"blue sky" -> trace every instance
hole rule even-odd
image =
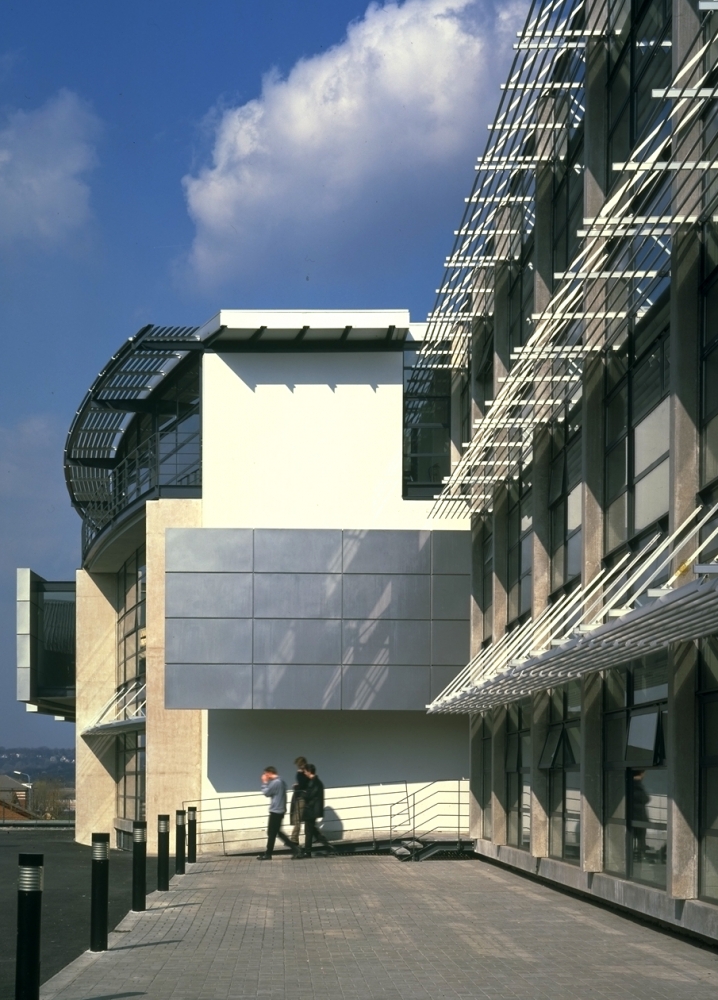
[[[72,727],[26,714],[14,701],[14,567],[27,564],[49,578],[71,578],[79,556],[79,520],[69,507],[62,477],[62,447],[69,422],[91,381],[124,340],[145,323],[201,323],[221,308],[410,308],[414,319],[423,319],[430,308],[487,132],[527,4],[514,0],[419,0],[371,5],[353,0],[126,0],[116,3],[3,0],[0,9],[0,322],[3,346],[0,415],[0,745],[71,745]]]

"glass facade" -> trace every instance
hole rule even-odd
[[[521,255],[517,263],[511,265],[510,270],[509,297],[509,348],[514,351],[523,346],[529,338],[533,330],[534,292],[534,268],[533,259],[534,253],[533,240],[522,247]]]
[[[605,456],[606,551],[610,552],[652,525],[667,514],[669,503],[669,380],[670,370],[668,331],[666,326],[658,330],[650,323],[648,328],[608,350],[606,359]]]
[[[123,718],[130,719],[144,715],[140,708],[145,700],[144,682],[146,674],[146,560],[144,545],[133,553],[117,574],[117,696]],[[116,750],[117,758],[117,816],[127,820],[145,819],[145,731],[122,732],[117,738]]]
[[[508,616],[509,625],[530,613],[532,600],[533,532],[531,471],[527,468],[518,479],[512,482],[508,489],[508,542],[507,565]]]
[[[145,800],[146,749],[144,732],[130,732],[120,735],[117,739],[117,817],[129,820],[145,820]]]
[[[531,827],[531,700],[526,700],[508,705],[506,748],[506,790],[507,812],[507,838],[510,845],[530,851]]]
[[[700,641],[699,715],[700,727],[700,897],[718,903],[718,637],[712,636]]]
[[[491,841],[493,832],[492,823],[492,745],[491,730],[488,719],[485,715],[481,720],[480,725],[479,737],[481,741],[481,785],[480,792],[481,826],[482,836]]]
[[[449,354],[445,354],[446,367],[422,367],[419,363],[419,351],[404,351],[403,492],[404,499],[424,499],[435,496],[441,491],[443,478],[450,473],[451,409],[451,374],[449,364]]]
[[[557,592],[580,578],[582,563],[582,505],[581,406],[580,401],[565,411],[561,418],[553,424],[551,436],[551,465],[549,487],[551,550],[551,592]]]
[[[581,796],[580,773],[580,739],[581,681],[573,681],[552,691],[550,701],[550,725],[538,767],[549,770],[549,856],[578,864],[580,860],[580,808]]]
[[[608,872],[661,888],[666,886],[667,818],[667,786],[666,753],[668,676],[667,655],[665,649],[626,666],[608,671],[605,678],[604,701],[604,789],[605,867]]]

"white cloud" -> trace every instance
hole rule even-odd
[[[101,124],[86,103],[71,91],[62,90],[39,108],[29,111],[17,110],[8,115],[0,132],[0,244],[16,246],[20,243],[55,245],[69,233],[85,224],[90,216],[89,189],[84,176],[96,165],[95,141]]]
[[[324,53],[298,61],[285,79],[274,73],[265,77],[260,98],[218,113],[211,164],[183,180],[189,212],[197,228],[190,258],[191,269],[205,286],[258,273],[270,262],[292,268],[304,261],[357,255],[357,242],[391,244],[397,232],[405,242],[431,208],[449,177],[460,168],[467,187],[472,161],[484,145],[487,125],[495,110],[499,83],[506,71],[523,2],[512,0],[498,13],[488,0],[407,0],[403,3],[370,4],[364,18],[350,25],[345,40]]]

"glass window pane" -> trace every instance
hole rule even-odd
[[[551,465],[550,477],[549,502],[552,503],[559,498],[564,489],[565,455],[562,453]]]
[[[621,875],[625,875],[626,869],[625,791],[625,771],[606,771],[605,778],[605,866],[608,871]]]
[[[669,450],[669,398],[665,398],[652,412],[636,425],[634,433],[634,474],[638,476]]]
[[[627,496],[625,493],[613,502],[607,510],[606,519],[606,541],[607,551],[610,551],[626,540],[627,534]]]
[[[520,589],[520,607],[519,614],[523,614],[531,610],[532,596],[532,577],[530,573],[522,577]]]
[[[643,764],[652,765],[654,761],[658,723],[658,711],[639,714],[632,714],[629,721],[625,758],[626,761]]]
[[[629,780],[631,830],[632,834],[632,874],[634,878],[663,888],[666,883],[667,817],[667,772],[664,768],[631,772]]]
[[[625,715],[621,714],[616,716],[610,716],[605,718],[604,727],[604,754],[606,762],[623,762],[625,755],[625,744],[626,732]]]
[[[661,347],[657,345],[650,353],[644,362],[636,367],[633,378],[632,393],[633,409],[633,421],[639,420],[659,402],[663,391],[663,374],[662,367],[663,363]]]
[[[566,686],[567,695],[566,702],[566,712],[568,718],[574,718],[581,715],[581,689],[582,685],[580,680],[570,680]]]
[[[604,703],[606,711],[611,711],[626,707],[626,672],[621,668],[616,668],[606,672],[604,676]]]
[[[510,772],[514,772],[518,770],[519,738],[517,734],[512,734],[507,737],[506,754],[506,771]]]
[[[580,725],[573,725],[565,727],[565,762],[566,766],[576,765],[580,764],[581,759],[580,738]],[[571,760],[567,759],[570,755]]]
[[[636,530],[640,530],[667,513],[669,505],[669,461],[668,459],[658,466],[635,485],[634,502],[634,521]]]
[[[606,443],[610,445],[621,436],[626,433],[627,427],[627,390],[625,386],[617,392],[607,405],[606,410]]]
[[[634,667],[633,676],[633,704],[640,704],[661,699],[668,698],[668,673],[667,654],[664,649],[656,653],[646,656]]]
[[[718,836],[706,834],[703,839],[701,855],[701,880],[700,896],[714,900],[718,900]],[[712,780],[718,781],[718,777]]]
[[[718,700],[703,700],[703,741],[702,752],[705,757],[718,757]]]
[[[508,822],[508,842],[515,846],[519,846],[519,781],[520,775],[514,772],[507,775],[507,800]]]
[[[539,768],[544,769],[549,769],[553,767],[559,742],[562,732],[562,726],[558,725],[549,729],[539,763]]]
[[[581,442],[581,437],[579,433],[570,443],[567,449],[567,488],[572,489],[578,482],[581,478],[582,461]]]
[[[578,530],[568,540],[566,548],[566,575],[569,580],[581,575],[582,567],[582,531]]]
[[[559,858],[563,856],[564,783],[564,775],[562,771],[555,771],[550,775],[549,788],[550,807],[549,818],[549,851],[551,856]]]
[[[713,690],[718,689],[718,636],[711,636],[701,641],[700,647],[701,651],[702,675],[701,685],[704,690]]]
[[[703,440],[703,479],[704,483],[710,482],[718,476],[718,414],[710,420],[704,429]]]
[[[712,416],[718,408],[718,347],[716,347],[707,356],[704,360],[703,367],[703,416],[706,417]],[[718,293],[718,283],[713,287]],[[715,336],[718,331],[714,330],[711,335]]]
[[[531,765],[531,742],[530,733],[522,733],[520,739],[520,768],[529,768]]]
[[[531,817],[531,776],[525,773],[522,778],[521,819],[521,846],[528,851],[530,847]]]
[[[565,772],[565,817],[564,840],[564,858],[575,863],[580,862],[580,809],[581,803],[580,780],[580,772],[576,771]]]
[[[582,520],[582,492],[581,483],[574,487],[568,495],[566,509],[567,513],[566,520],[567,531],[570,532],[581,526]]]
[[[625,438],[606,455],[606,498],[609,502],[627,486],[627,442]]]

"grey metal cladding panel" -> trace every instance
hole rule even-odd
[[[430,597],[430,579],[427,575],[367,574],[345,574],[343,582],[343,617],[350,619],[373,619],[377,618],[420,619],[428,620],[431,616]]]
[[[394,530],[344,530],[343,535],[343,567],[345,573],[380,574],[384,573],[413,574],[429,573],[431,569],[430,532],[426,531]]]
[[[341,622],[337,620],[307,619],[254,619],[254,651],[253,662],[261,664],[327,664],[338,665],[341,661]]]
[[[433,621],[432,626],[432,665],[458,665],[465,666],[469,659],[469,636],[470,630],[468,621]]]
[[[165,579],[165,613],[168,618],[192,617],[199,618],[252,618],[252,583],[253,577],[251,573],[167,573]]]
[[[336,619],[341,617],[341,603],[342,581],[341,574],[299,573],[254,573],[254,617],[259,618],[283,618]]]
[[[343,664],[429,665],[431,652],[431,623],[427,621],[401,621],[381,620],[359,620],[343,622],[343,651],[342,660]]]
[[[29,702],[32,696],[32,683],[31,670],[28,668],[18,668],[16,672],[16,700],[23,702]]]
[[[455,666],[431,666],[431,700],[435,699],[464,667],[453,665]]]
[[[166,529],[165,544],[166,572],[251,572],[253,567],[253,545],[251,529],[179,528]]]
[[[255,664],[253,668],[253,709],[313,709],[338,710],[341,706],[341,666],[307,665],[261,665]]]
[[[255,572],[275,572],[334,573],[341,572],[341,531],[326,529],[254,529]]]
[[[436,574],[469,574],[471,570],[471,530],[458,531],[453,530],[449,531],[432,531],[432,572]]]
[[[165,663],[214,664],[251,663],[252,655],[252,621],[247,619],[231,619],[186,618],[182,619],[165,619]]]
[[[390,666],[377,664],[373,666],[356,665],[344,666],[342,670],[342,710],[415,710],[424,711],[430,700],[430,667],[417,666]]]
[[[252,665],[224,664],[179,664],[171,663],[166,665],[165,676],[165,707],[169,709],[252,709]]]
[[[432,577],[432,619],[468,620],[470,613],[470,575],[439,575]]]

